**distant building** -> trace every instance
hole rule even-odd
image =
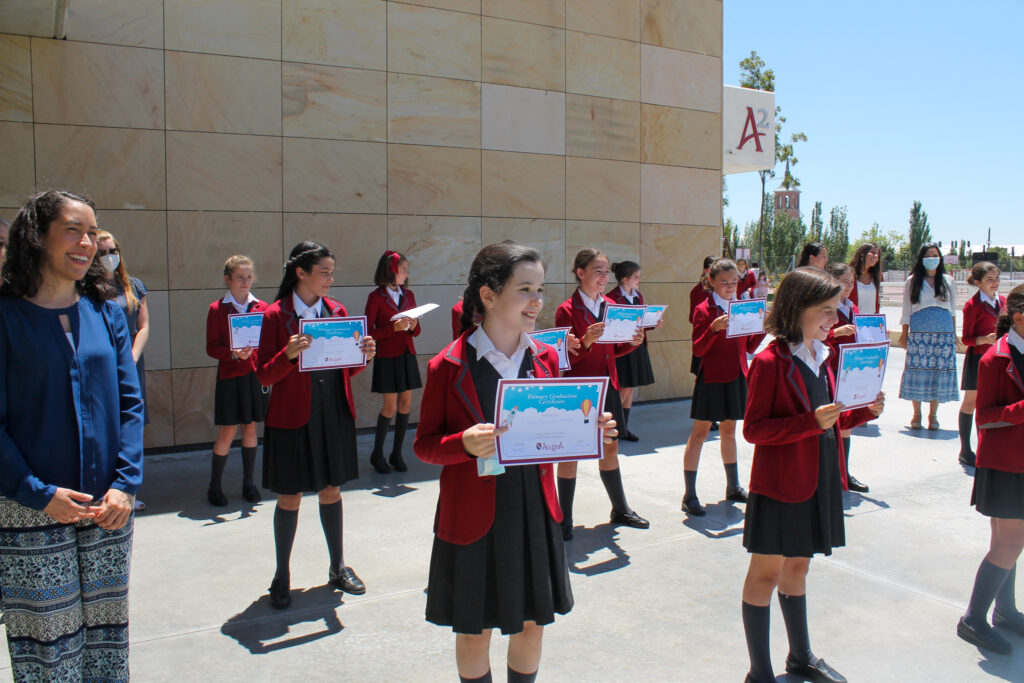
[[[792,177],[790,174],[789,162],[787,160],[785,175],[782,183],[779,188],[774,191],[775,203],[774,209],[776,214],[781,213],[787,213],[791,218],[799,219],[800,213],[799,201],[800,199],[800,192],[795,185],[792,184]]]

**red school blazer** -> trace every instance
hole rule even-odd
[[[492,526],[494,520],[496,480],[493,476],[479,477],[477,470],[477,459],[465,451],[462,440],[463,432],[473,425],[493,422],[493,416],[483,416],[466,356],[466,342],[472,331],[468,331],[450,344],[429,362],[419,422],[413,447],[418,458],[427,463],[441,466],[439,501],[435,517],[434,530],[440,540],[459,545],[468,545],[482,538]],[[549,514],[556,523],[562,520],[554,479],[554,465],[541,464],[538,471]],[[533,357],[533,374],[538,378],[558,376],[558,353],[549,346],[537,342],[537,351]]]
[[[586,377],[609,377],[612,389],[619,390],[619,385],[615,357],[626,355],[636,348],[631,343],[626,342],[618,344],[593,343],[588,350],[581,345],[576,354],[568,353],[571,369],[565,372],[565,376]],[[582,339],[589,326],[599,321],[584,304],[578,288],[570,298],[557,308],[555,318],[556,327],[570,327],[572,332],[578,339]],[[611,298],[602,295],[606,305],[616,303]]]
[[[753,353],[765,338],[765,334],[728,338],[726,328],[714,333],[710,327],[714,320],[726,313],[717,304],[712,296],[698,306],[693,319],[693,339],[692,343],[693,355],[699,357],[704,383],[728,383],[748,373],[747,353]]]
[[[623,295],[619,286],[617,286],[605,296],[613,300],[616,304],[625,305],[645,305],[642,293],[638,289],[635,294],[637,299],[635,304],[631,302]],[[644,330],[644,336],[643,345],[647,346],[648,342],[647,337],[647,330]],[[636,349],[640,347],[632,347]]]
[[[452,340],[458,339],[461,334],[461,317],[464,309],[462,300],[461,299],[455,303],[451,310],[452,328]]]
[[[752,290],[757,284],[757,278],[752,271],[748,269],[739,281],[737,288],[737,298],[741,298],[745,291]]]
[[[1024,382],[1012,360],[1008,337],[1004,334],[983,356],[979,365],[978,390],[976,404],[976,418],[979,431],[979,445],[977,451],[977,466],[1013,473],[1024,473]]]
[[[291,362],[284,351],[290,337],[299,332],[299,319],[295,312],[292,295],[271,304],[265,312],[262,326],[257,367],[257,377],[262,385],[274,387],[265,421],[266,426],[284,429],[297,429],[306,424],[310,417],[311,381],[308,373],[299,372],[297,359]],[[346,397],[350,411],[355,419],[355,407],[351,386],[351,377],[361,372],[364,367],[342,369]],[[330,317],[343,317],[347,315],[345,308],[337,301],[324,296],[322,300]]]
[[[394,328],[395,322],[391,318],[398,313],[416,307],[416,300],[411,290],[402,287],[401,307],[395,305],[387,291],[388,287],[379,287],[368,295],[365,313],[367,319],[368,333],[377,343],[376,357],[391,358],[401,356],[407,349],[414,357],[416,353],[413,338],[421,333],[422,327],[419,323],[412,332],[406,331],[396,332]]]
[[[774,340],[754,358],[748,379],[749,389],[743,429],[744,439],[755,446],[751,474],[750,491],[784,502],[796,503],[808,500],[817,488],[819,452],[818,437],[823,433],[817,423],[802,376],[787,343]],[[840,430],[851,429],[875,418],[867,407],[842,413],[834,428],[838,449],[838,462],[843,489],[848,489],[845,471],[845,459]],[[830,394],[834,391],[835,380],[832,370],[827,368]]]
[[[986,336],[995,332],[999,313],[988,304],[981,301],[981,295],[980,291],[966,301],[963,310],[963,333],[962,340],[971,355],[983,356],[992,345],[978,345],[976,341],[977,337]],[[997,293],[998,308],[1001,312],[1006,306],[1006,298]]]
[[[837,311],[838,319],[837,323],[831,329],[825,342],[830,347],[830,354],[828,362],[834,374],[838,372],[839,350],[839,345],[846,344],[856,343],[856,332],[852,335],[840,336],[834,335],[836,328],[853,323],[853,316],[860,314],[856,303],[853,303],[851,309],[849,318],[840,310]]]
[[[230,346],[230,332],[228,326],[228,316],[237,312],[233,304],[225,303],[222,299],[211,303],[208,312],[206,331],[206,354],[218,361],[218,379],[226,379],[245,376],[257,369],[258,349],[255,349],[249,358],[244,360],[234,358]],[[267,303],[258,299],[248,306],[247,313],[265,312],[269,308]]]
[[[855,285],[850,295],[850,299],[855,305],[859,305],[858,296],[858,287],[856,283],[860,281],[855,275]],[[876,313],[881,313],[880,306],[880,299],[881,281],[875,285],[876,293],[875,309]]]
[[[699,281],[691,290],[689,294],[690,302],[690,310],[688,316],[688,322],[693,323],[696,310],[700,304],[707,300],[712,298],[712,294],[702,286]]]

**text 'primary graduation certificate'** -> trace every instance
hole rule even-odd
[[[559,360],[559,370],[563,371],[571,369],[568,354],[568,334],[572,328],[565,327],[540,330],[529,333],[530,338],[555,348],[557,352]]]
[[[599,422],[609,378],[550,378],[546,379],[501,379],[497,391],[495,425],[508,429],[497,437],[497,459],[501,465],[522,465],[603,458],[603,442]]]
[[[263,317],[263,312],[258,313],[230,314],[228,317],[231,351],[243,350],[248,347],[257,348],[259,344]]]
[[[631,341],[636,331],[640,326],[646,307],[642,306],[606,304],[603,318],[604,330],[597,343],[619,343]]]
[[[366,366],[366,357],[359,343],[366,335],[367,320],[365,316],[327,318],[300,320],[300,333],[311,337],[310,346],[299,354],[299,370],[303,372],[318,370]]]
[[[872,404],[881,390],[885,373],[889,342],[865,344],[845,344],[839,346],[839,358],[835,402],[843,404],[848,409],[862,407]]]
[[[766,314],[766,299],[752,299],[748,300],[730,300],[727,313],[728,317],[727,337],[734,337],[754,335],[763,333]]]
[[[867,315],[855,314],[853,317],[853,323],[856,329],[856,343],[873,343],[888,342],[889,340],[886,323],[886,316],[883,314]]]

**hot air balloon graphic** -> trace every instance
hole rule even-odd
[[[593,402],[589,399],[584,399],[581,404],[580,409],[583,414],[584,418],[584,423],[589,425],[589,415],[593,406]]]

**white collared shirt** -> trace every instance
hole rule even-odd
[[[627,301],[634,302],[639,294],[638,290],[631,295],[620,285],[618,288],[622,295]]]
[[[935,307],[946,309],[955,317],[957,309],[956,285],[952,277],[947,274],[943,276],[946,284],[947,299],[941,300],[936,298],[934,288],[925,279],[922,283],[918,304],[911,303],[912,277],[908,278],[905,284],[901,324],[909,325],[911,316],[924,308]]]
[[[1016,348],[1019,353],[1024,354],[1024,339],[1012,326],[1007,335],[1008,342]]]
[[[478,358],[482,358],[488,361],[503,379],[514,379],[518,378],[524,355],[527,349],[536,350],[535,342],[525,333],[521,333],[518,345],[511,357],[507,356],[495,348],[495,347],[481,325],[467,338],[467,342],[476,349]]]
[[[839,310],[844,314],[847,319],[850,319],[852,310],[853,304],[852,300],[848,299],[844,299],[839,305]]]
[[[244,313],[248,312],[248,305],[257,300],[255,296],[250,291],[245,302],[243,304],[236,301],[230,291],[229,291],[221,302],[232,305],[238,313]]]
[[[402,291],[400,286],[397,290],[392,290],[390,287],[386,287],[386,290],[391,299],[395,303],[396,307],[400,305],[400,301],[402,296]]]
[[[596,319],[600,319],[601,315],[601,306],[603,299],[600,294],[599,294],[597,299],[591,299],[580,289],[578,289],[581,299],[588,310],[593,314]]]
[[[999,306],[998,301],[998,294],[996,298],[991,298],[986,295],[983,291],[979,290],[980,301],[989,305],[998,310]]]
[[[318,299],[312,306],[307,306],[296,293],[293,292],[293,303],[296,315],[300,318],[307,319],[312,319],[320,317],[322,306],[322,298]]]
[[[819,340],[812,340],[813,351],[802,342],[795,344],[790,344],[790,349],[794,357],[800,360],[811,370],[816,374],[819,373],[821,365],[827,360],[830,354],[830,349]]]
[[[717,292],[712,291],[712,295],[715,302],[721,309],[727,313],[729,309],[729,302],[718,295]]]
[[[869,315],[877,313],[876,306],[876,286],[873,281],[865,284],[858,279],[856,284],[858,297],[858,307],[861,313]]]

